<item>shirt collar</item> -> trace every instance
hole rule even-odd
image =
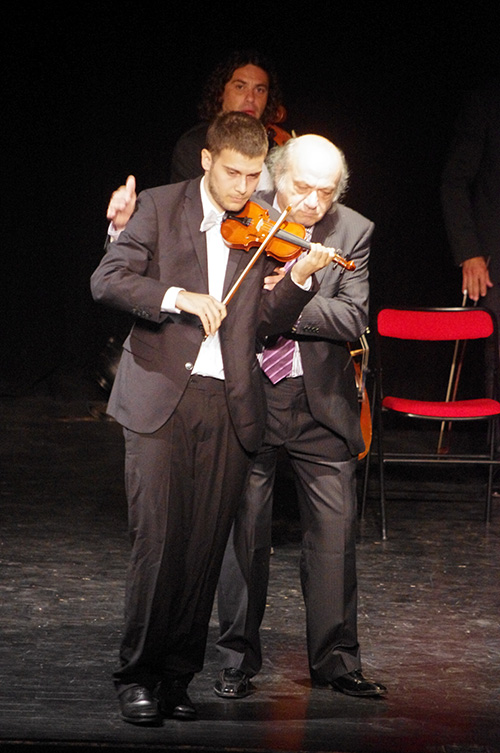
[[[225,212],[219,212],[210,199],[205,186],[205,176],[203,176],[200,185],[200,190],[203,212],[203,220],[200,227],[200,231],[203,232],[209,229],[215,225],[220,224],[224,216]]]

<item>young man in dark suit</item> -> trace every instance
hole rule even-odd
[[[191,679],[202,668],[209,620],[224,550],[252,458],[263,438],[266,415],[261,373],[255,354],[255,340],[289,328],[316,291],[310,276],[331,261],[330,251],[316,245],[273,290],[263,291],[264,280],[274,265],[263,253],[227,307],[221,301],[249,261],[245,250],[229,250],[223,242],[219,226],[224,211],[241,211],[258,183],[267,149],[266,131],[259,121],[246,113],[227,113],[217,118],[209,129],[207,147],[202,152],[203,178],[145,191],[139,196],[135,213],[119,237],[110,244],[90,283],[95,300],[133,314],[137,320],[125,342],[107,411],[125,428],[125,476],[132,550],[126,589],[125,628],[120,653],[120,666],[114,676],[123,719],[136,724],[159,724],[163,716],[181,719],[196,719],[196,711],[186,690]],[[118,230],[123,226],[119,209],[113,214]]]

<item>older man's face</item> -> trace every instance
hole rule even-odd
[[[318,156],[304,152],[299,152],[293,155],[288,168],[282,178],[277,194],[279,206],[283,209],[289,205],[293,208],[287,219],[309,227],[317,223],[332,206],[341,176],[341,166],[340,161],[330,160],[328,165]]]

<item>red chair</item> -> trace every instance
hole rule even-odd
[[[493,469],[500,461],[494,459],[496,426],[500,410],[497,385],[499,357],[496,319],[493,313],[484,308],[406,309],[383,308],[378,314],[376,322],[376,368],[375,373],[374,412],[380,487],[381,536],[387,539],[385,466],[390,463],[438,464],[442,466],[449,464],[475,464],[488,466],[488,477],[485,504],[485,520],[489,522],[491,515]],[[398,394],[385,394],[383,382],[390,376],[387,365],[388,358],[396,372],[405,363],[395,355],[395,348],[401,347],[403,341],[411,341],[413,345],[425,343],[433,348],[434,358],[438,342],[443,348],[448,340],[462,345],[472,340],[491,350],[493,365],[493,398],[484,397],[484,369],[482,365],[477,368],[478,394],[464,399],[418,399],[414,397],[419,391],[420,368],[415,368],[403,378],[403,386],[396,381]],[[439,453],[436,448],[429,452],[387,451],[386,444],[385,423],[389,414],[427,421],[452,422],[483,421],[487,427],[484,452]],[[363,494],[362,511],[363,516],[371,462],[368,456]],[[439,362],[432,359],[430,368],[435,370]],[[470,355],[477,357],[477,346]],[[472,346],[467,343],[468,355]],[[427,375],[426,382],[432,382]]]

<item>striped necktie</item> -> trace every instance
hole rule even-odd
[[[261,368],[274,385],[291,374],[295,347],[295,341],[284,337],[280,335],[272,346],[266,347],[263,352],[261,363]],[[285,271],[288,271],[293,265],[296,260],[286,262]]]
[[[275,344],[263,351],[263,355],[261,363],[261,368],[274,385],[291,374],[295,347],[295,341],[279,336]]]

